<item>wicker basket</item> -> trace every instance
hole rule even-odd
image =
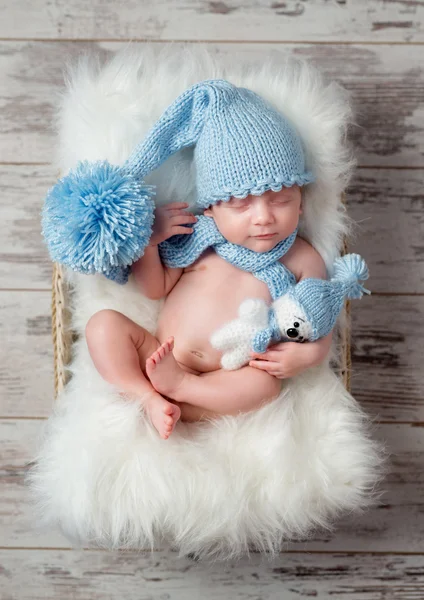
[[[53,269],[52,294],[52,328],[54,352],[54,363],[55,395],[61,392],[69,377],[69,371],[67,367],[71,359],[72,342],[76,339],[70,327],[69,293],[62,266],[54,262]],[[351,358],[350,335],[350,301],[346,300],[345,305],[343,325],[340,329],[339,346],[340,359],[338,373],[342,379],[347,390],[351,392]],[[345,240],[343,254],[347,254],[347,244]]]

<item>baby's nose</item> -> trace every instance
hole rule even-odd
[[[270,222],[273,220],[272,210],[270,208],[265,202],[260,202],[259,200],[253,208],[253,217],[256,222],[262,224]]]

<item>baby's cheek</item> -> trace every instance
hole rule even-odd
[[[245,232],[245,225],[242,219],[234,217],[234,215],[228,214],[226,219],[217,224],[218,228],[224,237],[229,241],[233,243],[240,244],[245,241],[246,237]],[[233,211],[228,211],[229,214]]]

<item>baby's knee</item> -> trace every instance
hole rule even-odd
[[[91,316],[85,327],[85,333],[87,341],[92,341],[96,339],[104,339],[114,333],[122,322],[123,315],[117,311],[110,309],[102,309]]]

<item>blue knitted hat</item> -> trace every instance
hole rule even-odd
[[[312,173],[306,171],[302,144],[295,130],[285,117],[254,92],[245,88],[239,88],[224,80],[207,80],[194,85],[183,93],[171,104],[123,166],[123,169],[142,179],[161,164],[172,154],[182,148],[195,145],[194,158],[196,169],[197,195],[196,205],[205,208],[220,201],[228,201],[231,197],[244,198],[249,194],[260,195],[270,189],[277,191],[295,184],[302,185],[314,180]]]
[[[245,88],[239,88],[224,80],[204,80],[192,86],[175,99],[121,167],[112,165],[107,161],[81,162],[54,186],[47,195],[42,218],[43,231],[52,259],[84,273],[101,272],[113,279],[142,255],[151,235],[154,216],[154,188],[143,183],[142,179],[162,164],[168,157],[184,147],[195,146],[194,153],[197,188],[197,206],[205,208],[220,201],[227,201],[232,197],[243,198],[250,194],[260,195],[269,190],[277,191],[295,184],[301,185],[314,181],[314,175],[306,169],[302,144],[295,130],[286,118],[256,93]]]

